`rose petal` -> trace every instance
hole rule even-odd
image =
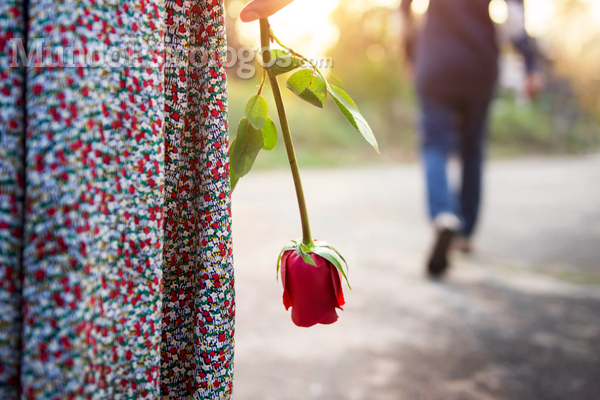
[[[337,321],[338,320],[338,316],[337,313],[334,308],[331,312],[324,317],[323,320],[320,321],[319,324],[324,324],[326,325],[331,324]]]
[[[309,327],[318,323],[333,323],[337,318],[335,311],[338,302],[332,281],[331,264],[316,254],[311,254],[316,266],[306,264],[297,253],[291,252],[286,261],[286,288],[292,303],[292,320],[297,326]]]
[[[341,274],[337,268],[329,262],[330,267],[333,285],[336,298],[337,302],[337,307],[343,310],[342,307],[345,303],[342,287],[341,280]]]
[[[290,297],[286,286],[287,268],[287,260],[289,256],[294,251],[286,251],[282,256],[280,267],[280,272],[283,288],[283,303],[287,311],[292,305],[292,302]]]

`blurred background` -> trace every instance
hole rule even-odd
[[[331,57],[334,66],[322,69],[334,74],[341,80],[375,131],[382,150],[382,156],[375,155],[345,121],[331,101],[322,112],[299,102],[291,93],[285,93],[294,134],[302,166],[323,166],[414,161],[417,156],[415,152],[417,107],[413,87],[405,68],[400,40],[399,0],[302,0],[291,4],[271,19],[273,29],[283,42],[307,57]],[[492,157],[501,158],[528,155],[577,154],[594,152],[600,145],[600,3],[596,0],[526,0],[525,5],[526,30],[537,42],[546,78],[546,89],[536,102],[528,102],[523,95],[524,70],[520,57],[506,40],[502,40],[502,24],[508,14],[504,0],[492,0],[490,10],[493,20],[499,23],[500,40],[502,44],[501,73],[498,95],[492,107],[490,136]],[[256,48],[259,41],[257,24],[244,24],[236,18],[245,2],[234,0],[228,2],[228,46],[235,48],[246,46]],[[237,63],[229,69],[230,120],[233,126],[243,116],[244,104],[256,90],[260,76],[247,80],[239,79],[236,73]],[[260,154],[256,165],[260,168],[287,166],[284,151]],[[412,7],[417,16],[424,16],[429,0],[414,0]],[[311,125],[304,123],[309,118]]]
[[[286,241],[301,235],[293,186],[282,140],[272,152],[260,152],[252,172],[240,180],[233,197],[237,302],[235,396],[239,400],[351,399],[465,400],[512,399],[600,399],[600,127],[600,0],[525,0],[526,28],[538,45],[547,86],[534,102],[523,96],[524,70],[520,57],[502,36],[507,10],[503,0],[492,0],[489,13],[497,24],[502,51],[499,89],[492,105],[484,204],[473,256],[454,255],[450,276],[443,282],[427,281],[423,267],[432,237],[425,210],[423,174],[418,161],[417,102],[399,41],[401,26],[398,0],[297,0],[269,20],[281,41],[309,58],[331,58],[333,66],[321,69],[339,78],[373,128],[382,152],[379,156],[345,120],[330,99],[321,111],[282,89],[305,187],[314,236],[332,242],[348,260],[353,291],[346,290],[347,305],[336,325],[297,329],[281,303],[281,285],[275,281],[275,258]],[[235,49],[259,46],[258,23],[244,24],[237,19],[244,1],[226,1],[228,45]],[[261,76],[241,80],[235,63],[228,70],[230,127],[235,129],[248,99],[256,92]],[[413,0],[412,10],[422,24],[429,0]],[[277,114],[267,89],[272,118]]]

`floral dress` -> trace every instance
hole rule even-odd
[[[224,18],[221,0],[2,0],[0,10],[0,399],[230,399],[232,390],[234,301],[228,166]]]

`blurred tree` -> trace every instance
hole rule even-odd
[[[536,0],[537,4],[556,4],[546,30],[540,30],[538,38],[546,58],[544,62],[548,85],[542,96],[534,103],[525,103],[515,90],[501,89],[492,109],[491,131],[492,153],[511,155],[534,152],[592,151],[600,145],[600,22],[600,0]],[[337,76],[354,99],[374,130],[383,155],[392,162],[415,158],[417,143],[417,110],[413,87],[399,42],[401,23],[397,4],[390,0],[339,0],[337,9],[329,16],[339,31],[338,40],[326,54],[334,61],[331,68],[321,63],[323,73]],[[301,103],[288,91],[284,90],[285,101],[290,103],[288,111],[303,165],[340,165],[346,162],[381,162],[352,130],[330,100],[325,106],[325,113]],[[246,101],[256,90],[261,75],[248,80],[237,79],[237,65],[228,70],[230,107],[230,120],[236,122],[242,117]],[[244,27],[237,18],[245,0],[226,0],[228,46],[236,50],[252,43],[246,36],[255,26]],[[262,156],[256,161],[266,167],[286,164],[286,159],[277,157],[285,153],[276,151]],[[419,23],[424,22],[425,6],[418,10]],[[310,58],[321,54],[309,54],[299,45],[296,49]],[[512,52],[509,45],[502,51]],[[260,71],[256,59],[253,65]],[[352,151],[340,152],[341,147]],[[426,5],[427,0],[415,3]]]
[[[600,120],[600,2],[596,0],[556,0],[554,16],[551,27],[543,36],[548,41],[550,54],[554,59],[557,74],[568,77],[582,103],[594,116]]]
[[[352,0],[341,0],[338,7],[331,16],[340,31],[339,40],[329,53],[334,62],[331,72],[343,82],[348,92],[352,94],[372,125],[384,151],[396,148],[413,153],[414,134],[415,104],[412,87],[400,49],[399,38],[399,15],[397,11],[386,7],[372,7],[363,12],[355,12],[351,6]]]
[[[600,116],[600,0],[555,0],[557,5],[550,26],[541,37],[543,62],[548,84],[544,93],[536,103],[525,105],[519,93],[501,88],[500,97],[492,109],[492,143],[504,147],[514,147],[516,151],[587,151],[600,145],[600,130],[590,115]],[[339,41],[330,52],[334,62],[333,72],[342,80],[369,114],[382,141],[382,147],[414,143],[416,110],[412,84],[399,43],[400,19],[396,8],[363,5],[357,13],[356,0],[341,0],[332,18],[340,31]],[[504,52],[515,52],[505,39]],[[418,25],[422,23],[424,10],[420,10]]]

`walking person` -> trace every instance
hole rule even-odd
[[[495,28],[489,13],[489,0],[430,0],[425,26],[415,43],[415,32],[411,10],[412,0],[401,0],[404,42],[408,59],[414,63],[415,78],[420,107],[421,153],[425,171],[428,208],[435,232],[435,239],[427,264],[427,272],[433,276],[440,276],[449,268],[448,253],[453,241],[464,251],[471,251],[471,240],[479,214],[486,139],[487,120],[489,105],[493,97],[498,74],[498,48]],[[528,95],[533,96],[542,87],[533,45],[524,28],[523,0],[507,0],[509,19],[506,24],[509,38],[524,58],[527,72],[526,89]],[[461,184],[457,193],[449,186],[447,174],[448,158],[457,153],[462,165]]]

